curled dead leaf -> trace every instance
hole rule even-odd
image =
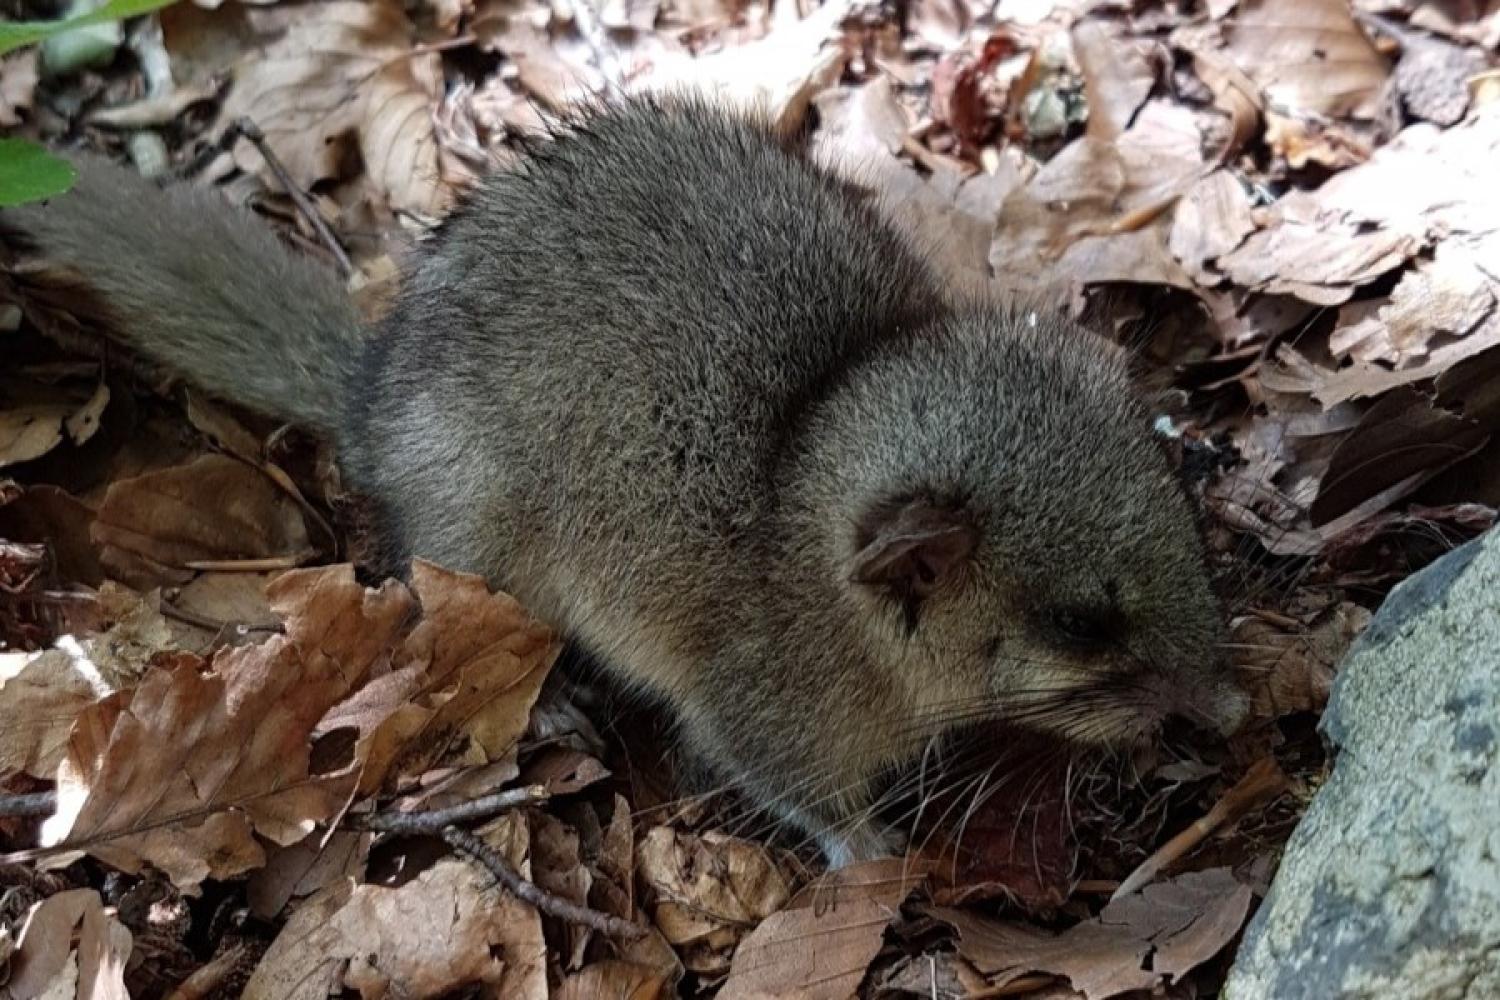
[[[318,5],[263,50],[244,59],[235,70],[234,83],[221,111],[220,128],[244,116],[254,121],[295,182],[307,189],[317,182],[338,177],[347,142],[351,135],[362,153],[373,189],[396,211],[429,218],[444,211],[458,180],[439,154],[433,117],[441,92],[437,56],[411,53],[413,30],[400,5],[391,0],[337,1]],[[259,154],[246,142],[235,150],[236,165],[274,181]]]
[[[688,969],[703,974],[721,974],[728,969],[730,956],[743,936],[786,903],[791,894],[788,880],[762,845],[713,833],[697,836],[657,826],[643,838],[636,848],[637,873],[651,892],[653,918],[668,942],[679,950]]]
[[[532,908],[500,890],[482,869],[465,860],[443,859],[397,888],[342,881],[308,900],[295,911],[260,962],[242,994],[245,1000],[322,1000],[342,986],[358,990],[362,996],[437,997],[465,987],[482,987],[487,995],[525,1000],[546,1000],[546,949],[539,916]],[[528,877],[526,858],[529,848],[524,817],[512,813],[487,826],[480,836]]]
[[[842,868],[803,888],[784,908],[769,916],[745,938],[736,952],[730,975],[718,995],[725,1000],[794,996],[810,1000],[840,1000],[855,993],[882,944],[885,931],[908,896],[925,883],[927,866],[902,859],[885,859]]]

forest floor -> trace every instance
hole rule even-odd
[[[1102,998],[1215,995],[1238,937],[1328,764],[1316,726],[1340,659],[1392,585],[1493,523],[1500,500],[1500,88],[1500,8],[1494,0],[1212,0],[1205,3],[916,0],[798,7],[797,0],[440,0],[179,2],[132,24],[92,67],[49,67],[35,47],[0,60],[0,129],[59,147],[88,147],[220,187],[306,251],[344,269],[363,314],[379,317],[416,242],[483,174],[517,157],[516,139],[601,90],[693,85],[764,105],[828,162],[849,165],[927,236],[945,270],[1064,308],[1131,347],[1166,387],[1163,424],[1203,505],[1210,547],[1231,608],[1237,670],[1255,695],[1252,722],[1227,743],[1185,736],[1137,759],[1025,757],[948,805],[963,819],[922,838],[918,855],[820,875],[820,861],[729,797],[684,797],[673,788],[672,759],[649,710],[598,699],[590,711],[604,743],[534,734],[527,719],[562,644],[512,600],[471,578],[419,563],[406,584],[355,575],[364,539],[326,443],[208,399],[104,342],[109,316],[85,309],[55,266],[0,247],[0,973],[0,995],[20,997],[654,997],[663,995]]]

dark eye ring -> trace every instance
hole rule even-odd
[[[1070,608],[1054,609],[1049,616],[1049,624],[1062,640],[1069,644],[1082,648],[1097,648],[1106,644],[1111,637],[1111,630],[1108,623],[1100,616],[1090,611]]]

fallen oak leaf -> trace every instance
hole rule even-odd
[[[0,724],[0,777],[22,772],[50,780],[65,754],[74,719],[112,690],[91,670],[81,666],[82,649],[76,658],[68,649],[54,649],[40,654],[0,653],[0,719],[6,720]]]
[[[1089,102],[1088,135],[1103,141],[1114,141],[1125,131],[1155,85],[1158,67],[1140,46],[1128,40],[1111,35],[1102,22],[1095,20],[1084,20],[1074,27],[1071,37],[1074,54],[1085,82],[1085,89]]]
[[[36,402],[0,410],[0,467],[30,461],[48,453],[68,437],[78,444],[87,439],[97,427],[98,414],[109,399],[108,388],[100,382],[100,390],[80,405],[68,402]]]
[[[360,794],[376,792],[398,762],[405,771],[422,771],[457,748],[461,763],[487,764],[505,759],[526,728],[531,711],[562,645],[550,629],[533,618],[510,595],[490,592],[481,577],[452,573],[418,559],[412,566],[412,588],[421,603],[422,619],[391,655],[396,669],[371,681],[331,708],[319,722],[316,733],[324,737],[344,728],[356,732],[355,758],[361,762]]]
[[[1168,238],[1168,246],[1174,255],[1199,283],[1211,287],[1222,279],[1212,268],[1212,262],[1232,251],[1256,228],[1253,220],[1250,199],[1242,184],[1228,170],[1218,169],[1200,179],[1177,204]]]
[[[801,19],[796,4],[775,7],[777,22],[766,37],[695,59],[673,53],[674,58],[663,59],[636,82],[646,91],[670,91],[688,86],[708,93],[730,105],[763,113],[781,135],[794,135],[801,126],[813,99],[837,82],[854,51],[841,26],[854,10],[851,0],[829,0]]]
[[[1028,295],[1066,283],[1088,284],[1134,282],[1192,288],[1194,283],[1166,246],[1173,216],[1168,210],[1195,183],[1203,168],[1199,130],[1191,111],[1151,100],[1139,112],[1130,128],[1112,142],[1086,135],[1067,145],[1025,184],[1010,192],[1003,203],[989,260],[995,274],[1010,285],[1028,288]]]

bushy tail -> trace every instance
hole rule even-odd
[[[287,249],[264,224],[210,190],[183,185],[163,189],[127,170],[98,159],[79,158],[77,187],[47,203],[0,211],[0,231],[27,252],[75,271],[105,306],[114,334],[145,356],[177,372],[202,389],[276,417],[332,432],[338,427],[343,389],[358,358],[361,330],[355,309],[335,274]]]

